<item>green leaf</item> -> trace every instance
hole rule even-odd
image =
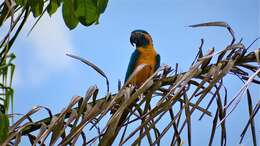
[[[78,24],[78,20],[76,16],[75,17],[74,8],[74,1],[72,0],[64,0],[63,3],[62,12],[64,21],[66,25],[69,29],[74,29]]]
[[[27,2],[27,0],[17,0],[15,1],[17,5],[25,6]]]
[[[34,17],[37,17],[41,15],[43,10],[44,2],[43,0],[30,0],[30,5],[32,9],[32,12]]]
[[[84,17],[85,15],[85,1],[87,0],[75,0],[75,15],[78,17]]]
[[[1,130],[0,135],[0,144],[3,143],[6,138],[7,138],[8,134],[9,121],[8,116],[2,113],[0,113],[0,132]]]
[[[108,0],[98,0],[97,3],[98,8],[100,15],[102,12],[103,14],[107,6],[108,2]]]
[[[95,0],[76,0],[76,8],[75,13],[79,20],[81,24],[86,25],[84,26],[89,26],[98,20],[98,17],[99,13],[98,15],[97,1]]]
[[[58,0],[50,0],[50,2],[48,6],[47,7],[47,11],[50,16],[55,13],[57,9],[60,5],[60,1]]]

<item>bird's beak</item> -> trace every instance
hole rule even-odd
[[[137,42],[135,41],[137,41],[136,36],[136,34],[132,33],[130,38],[130,42],[132,46],[135,46]]]

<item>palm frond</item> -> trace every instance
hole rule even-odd
[[[80,137],[84,145],[90,145],[94,144],[103,145],[109,145],[116,143],[119,145],[129,144],[140,145],[144,140],[151,145],[159,145],[166,140],[173,145],[181,145],[184,139],[183,134],[184,129],[187,128],[188,145],[192,145],[192,132],[194,112],[196,111],[202,114],[199,119],[206,118],[212,119],[212,124],[211,135],[207,142],[211,145],[217,128],[221,128],[221,137],[220,141],[221,145],[225,145],[228,138],[227,133],[226,120],[234,109],[238,107],[245,92],[248,100],[248,109],[249,117],[241,136],[240,144],[249,126],[251,130],[253,145],[257,144],[256,132],[254,119],[259,109],[260,100],[257,98],[257,103],[253,103],[252,97],[250,93],[250,84],[259,84],[260,70],[259,61],[260,51],[259,49],[249,52],[242,42],[236,42],[231,28],[226,22],[215,22],[196,25],[192,25],[192,27],[207,26],[217,26],[226,27],[231,34],[233,40],[225,48],[218,52],[213,49],[209,49],[208,53],[203,54],[202,50],[204,40],[202,40],[197,57],[186,72],[177,72],[178,66],[172,67],[168,65],[162,65],[138,90],[131,86],[119,85],[119,89],[117,93],[103,97],[98,97],[98,89],[96,86],[90,87],[84,97],[79,96],[73,97],[69,105],[58,114],[54,115],[48,110],[49,114],[48,118],[35,122],[30,117],[46,107],[36,107],[22,117],[14,124],[10,128],[9,135],[3,144],[19,144],[21,137],[29,137],[32,144],[59,145],[75,144]],[[241,88],[234,97],[228,97],[228,89],[223,82],[228,74],[234,78],[239,77],[242,81]],[[100,73],[100,69],[91,63],[87,63]],[[164,139],[165,135],[171,135],[172,139]],[[203,107],[203,101],[208,101],[207,107]],[[88,131],[95,134],[87,134]]]

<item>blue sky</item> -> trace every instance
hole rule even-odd
[[[75,30],[69,31],[64,24],[60,11],[51,17],[46,14],[32,32],[29,37],[26,37],[27,33],[33,22],[26,27],[15,44],[13,50],[16,54],[16,65],[17,65],[14,84],[15,92],[14,108],[16,113],[25,113],[31,109],[34,105],[41,105],[49,107],[56,113],[68,104],[72,96],[77,95],[84,95],[88,87],[95,84],[101,89],[100,98],[105,94],[105,80],[94,71],[85,65],[66,56],[65,53],[72,53],[90,60],[104,70],[110,81],[112,91],[116,92],[118,79],[123,80],[131,53],[134,49],[129,42],[130,32],[135,29],[143,29],[148,31],[152,35],[157,52],[161,55],[162,63],[173,66],[179,62],[180,71],[184,71],[189,67],[195,56],[201,37],[205,39],[204,52],[213,47],[217,50],[223,49],[230,40],[230,36],[224,28],[189,28],[188,25],[211,21],[225,21],[229,23],[234,30],[238,41],[241,37],[246,47],[256,38],[260,35],[260,5],[259,0],[199,0],[195,1],[187,0],[163,0],[159,1],[149,0],[117,0],[110,0],[107,9],[100,19],[100,24],[89,27],[79,25]],[[244,96],[238,109],[230,117],[228,131],[228,145],[238,145],[239,137],[240,133],[248,118],[246,102]],[[197,121],[199,114],[194,114],[193,136],[192,143],[195,145],[207,145],[209,134],[207,129],[211,127],[212,119],[208,120]],[[225,82],[230,89],[229,98],[230,100],[242,85],[237,79],[226,78]],[[252,92],[256,103],[260,96],[259,87],[252,85]],[[251,139],[249,130],[244,142],[245,145],[252,145]],[[260,137],[260,124],[256,125],[257,136]],[[259,48],[260,44],[259,42],[252,46],[252,49]],[[219,139],[215,139],[215,145],[219,145]],[[260,122],[259,115],[255,123]],[[43,116],[47,113],[42,113],[39,117]],[[215,134],[219,137],[220,133]]]

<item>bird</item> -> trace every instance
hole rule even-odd
[[[153,41],[151,35],[146,31],[139,29],[138,29],[131,32],[130,41],[130,42],[135,48],[135,49],[131,56],[128,66],[125,78],[125,84],[127,85],[128,83],[138,88],[139,87],[159,68],[160,64],[160,56],[156,51],[153,45]],[[117,119],[118,117],[117,123],[114,123],[108,126],[105,133],[103,138],[101,140],[100,144],[112,145],[113,142],[127,118],[127,117],[130,112],[132,108],[135,104],[130,104],[121,114],[117,115]],[[135,73],[134,73],[137,68],[145,63],[145,66],[139,71]],[[117,109],[118,108],[114,108],[111,112],[113,115]],[[121,101],[117,104],[119,105],[123,102]],[[116,126],[114,125],[113,124],[117,124]],[[134,76],[131,75],[133,74]],[[146,102],[149,103],[151,102]]]
[[[136,87],[140,87],[159,67],[160,65],[160,56],[156,51],[154,47],[152,38],[150,34],[146,31],[141,29],[138,29],[131,32],[130,41],[131,45],[136,48],[135,49],[131,56],[125,77],[125,83],[127,82],[132,85]],[[141,65],[145,65],[142,69],[135,74],[128,82],[128,80],[132,74],[136,69],[136,68]]]

